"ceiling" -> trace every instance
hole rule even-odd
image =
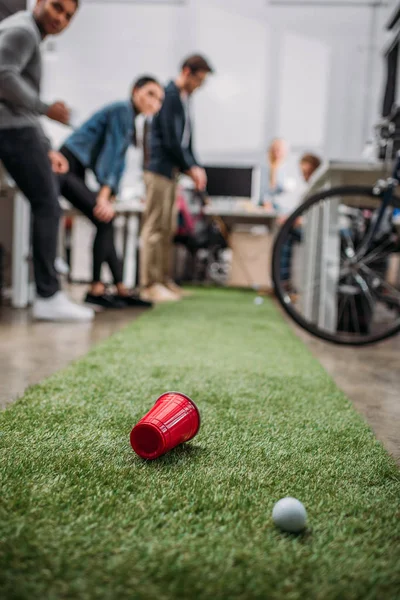
[[[266,0],[267,5],[282,6],[309,6],[313,6],[323,8],[327,8],[331,7],[336,8],[340,7],[347,8],[367,7],[376,4],[387,5],[396,4],[396,0]]]

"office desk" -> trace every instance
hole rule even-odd
[[[323,165],[315,174],[311,181],[310,185],[305,194],[305,198],[326,187],[333,187],[347,185],[354,185],[371,186],[379,179],[386,178],[388,173],[383,164],[379,162],[351,161],[339,161],[331,160]]]
[[[14,201],[12,268],[12,294],[11,298],[12,306],[16,308],[22,308],[27,307],[34,295],[34,286],[30,280],[30,265],[31,249],[30,245],[31,217],[30,206],[22,194],[16,189]],[[129,287],[134,287],[136,280],[137,265],[136,256],[139,235],[140,219],[144,207],[139,198],[133,198],[127,201],[115,203],[117,216],[115,220],[116,234],[116,243],[121,255],[125,257],[124,264],[124,283]],[[76,220],[73,244],[77,247],[82,244],[89,247],[83,252],[76,252],[74,267],[79,269],[82,263],[82,258],[91,256],[92,235],[95,228],[80,212],[75,209],[64,199],[60,197],[60,202],[64,216],[73,216]]]
[[[211,217],[215,216],[220,218],[224,221],[225,225],[229,228],[239,224],[254,225],[264,225],[271,229],[275,224],[276,216],[277,216],[275,211],[269,212],[262,208],[256,207],[246,209],[242,208],[232,209],[228,207],[224,209],[224,208],[220,206],[216,207],[209,205],[204,208],[204,214]]]
[[[116,250],[123,259],[123,281],[128,288],[135,287],[137,276],[137,262],[136,258],[138,247],[141,216],[144,210],[144,205],[138,197],[125,201],[120,201],[115,204],[116,216],[114,222]],[[89,220],[63,199],[61,203],[65,216],[74,216],[74,224],[72,232],[71,275],[72,279],[78,281],[89,281],[91,275],[90,264],[92,253],[92,243],[95,232],[95,227]],[[110,275],[106,273],[106,280]]]
[[[264,208],[255,206],[250,203],[240,203],[236,206],[226,205],[222,202],[217,205],[209,205],[205,207],[204,213],[211,218],[215,217],[221,220],[229,233],[229,245],[232,251],[232,259],[228,285],[234,287],[267,288],[272,287],[271,269],[272,250],[275,232],[276,215],[275,211],[268,212]]]
[[[12,306],[19,308],[26,307],[32,299],[34,292],[34,287],[30,280],[30,232],[31,222],[29,205],[21,193],[16,191],[14,207],[13,257],[12,274]],[[116,246],[120,255],[124,257],[123,276],[124,283],[130,288],[136,286],[137,272],[137,252],[139,245],[139,239],[141,216],[144,210],[144,204],[134,192],[123,201],[117,202],[115,206],[117,215],[115,220]],[[86,281],[90,276],[90,262],[92,241],[94,233],[94,227],[87,218],[74,208],[64,199],[60,197],[60,202],[64,216],[74,216],[72,247],[71,275],[73,279]],[[204,213],[211,218],[216,217],[221,218],[229,230],[238,225],[264,225],[268,227],[271,237],[273,233],[276,215],[265,211],[265,209],[251,206],[246,207],[218,206],[210,205],[204,208]],[[269,270],[270,256],[264,255],[265,271]],[[234,242],[233,247],[234,253],[236,248]]]

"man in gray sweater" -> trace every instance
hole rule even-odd
[[[39,117],[43,115],[66,125],[69,121],[69,110],[62,101],[49,105],[43,102],[40,97],[42,67],[40,44],[46,36],[59,34],[68,26],[78,7],[79,0],[37,0],[33,12],[18,12],[0,23],[0,160],[31,205],[33,221],[33,258],[37,295],[33,308],[33,317],[43,320],[68,321],[90,321],[94,315],[93,310],[73,304],[59,289],[59,283],[55,267],[60,209],[58,199],[58,189],[55,174],[68,172],[68,163],[62,155],[51,150],[47,139],[41,127]]]

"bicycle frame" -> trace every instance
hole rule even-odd
[[[381,224],[386,210],[391,202],[395,188],[400,184],[398,178],[400,171],[400,152],[398,154],[393,171],[392,176],[384,180],[379,180],[374,187],[374,194],[376,191],[376,196],[382,196],[382,202],[378,212],[377,218],[371,229],[368,233],[365,239],[355,254],[353,261],[355,262],[362,258],[368,251],[375,236],[379,230]]]

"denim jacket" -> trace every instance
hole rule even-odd
[[[129,146],[133,143],[135,123],[135,112],[131,101],[126,102],[118,102],[108,105],[97,112],[90,118],[66,140],[64,144],[68,149],[86,168],[90,168],[94,173],[100,185],[108,185],[116,195],[125,167],[125,156]]]

